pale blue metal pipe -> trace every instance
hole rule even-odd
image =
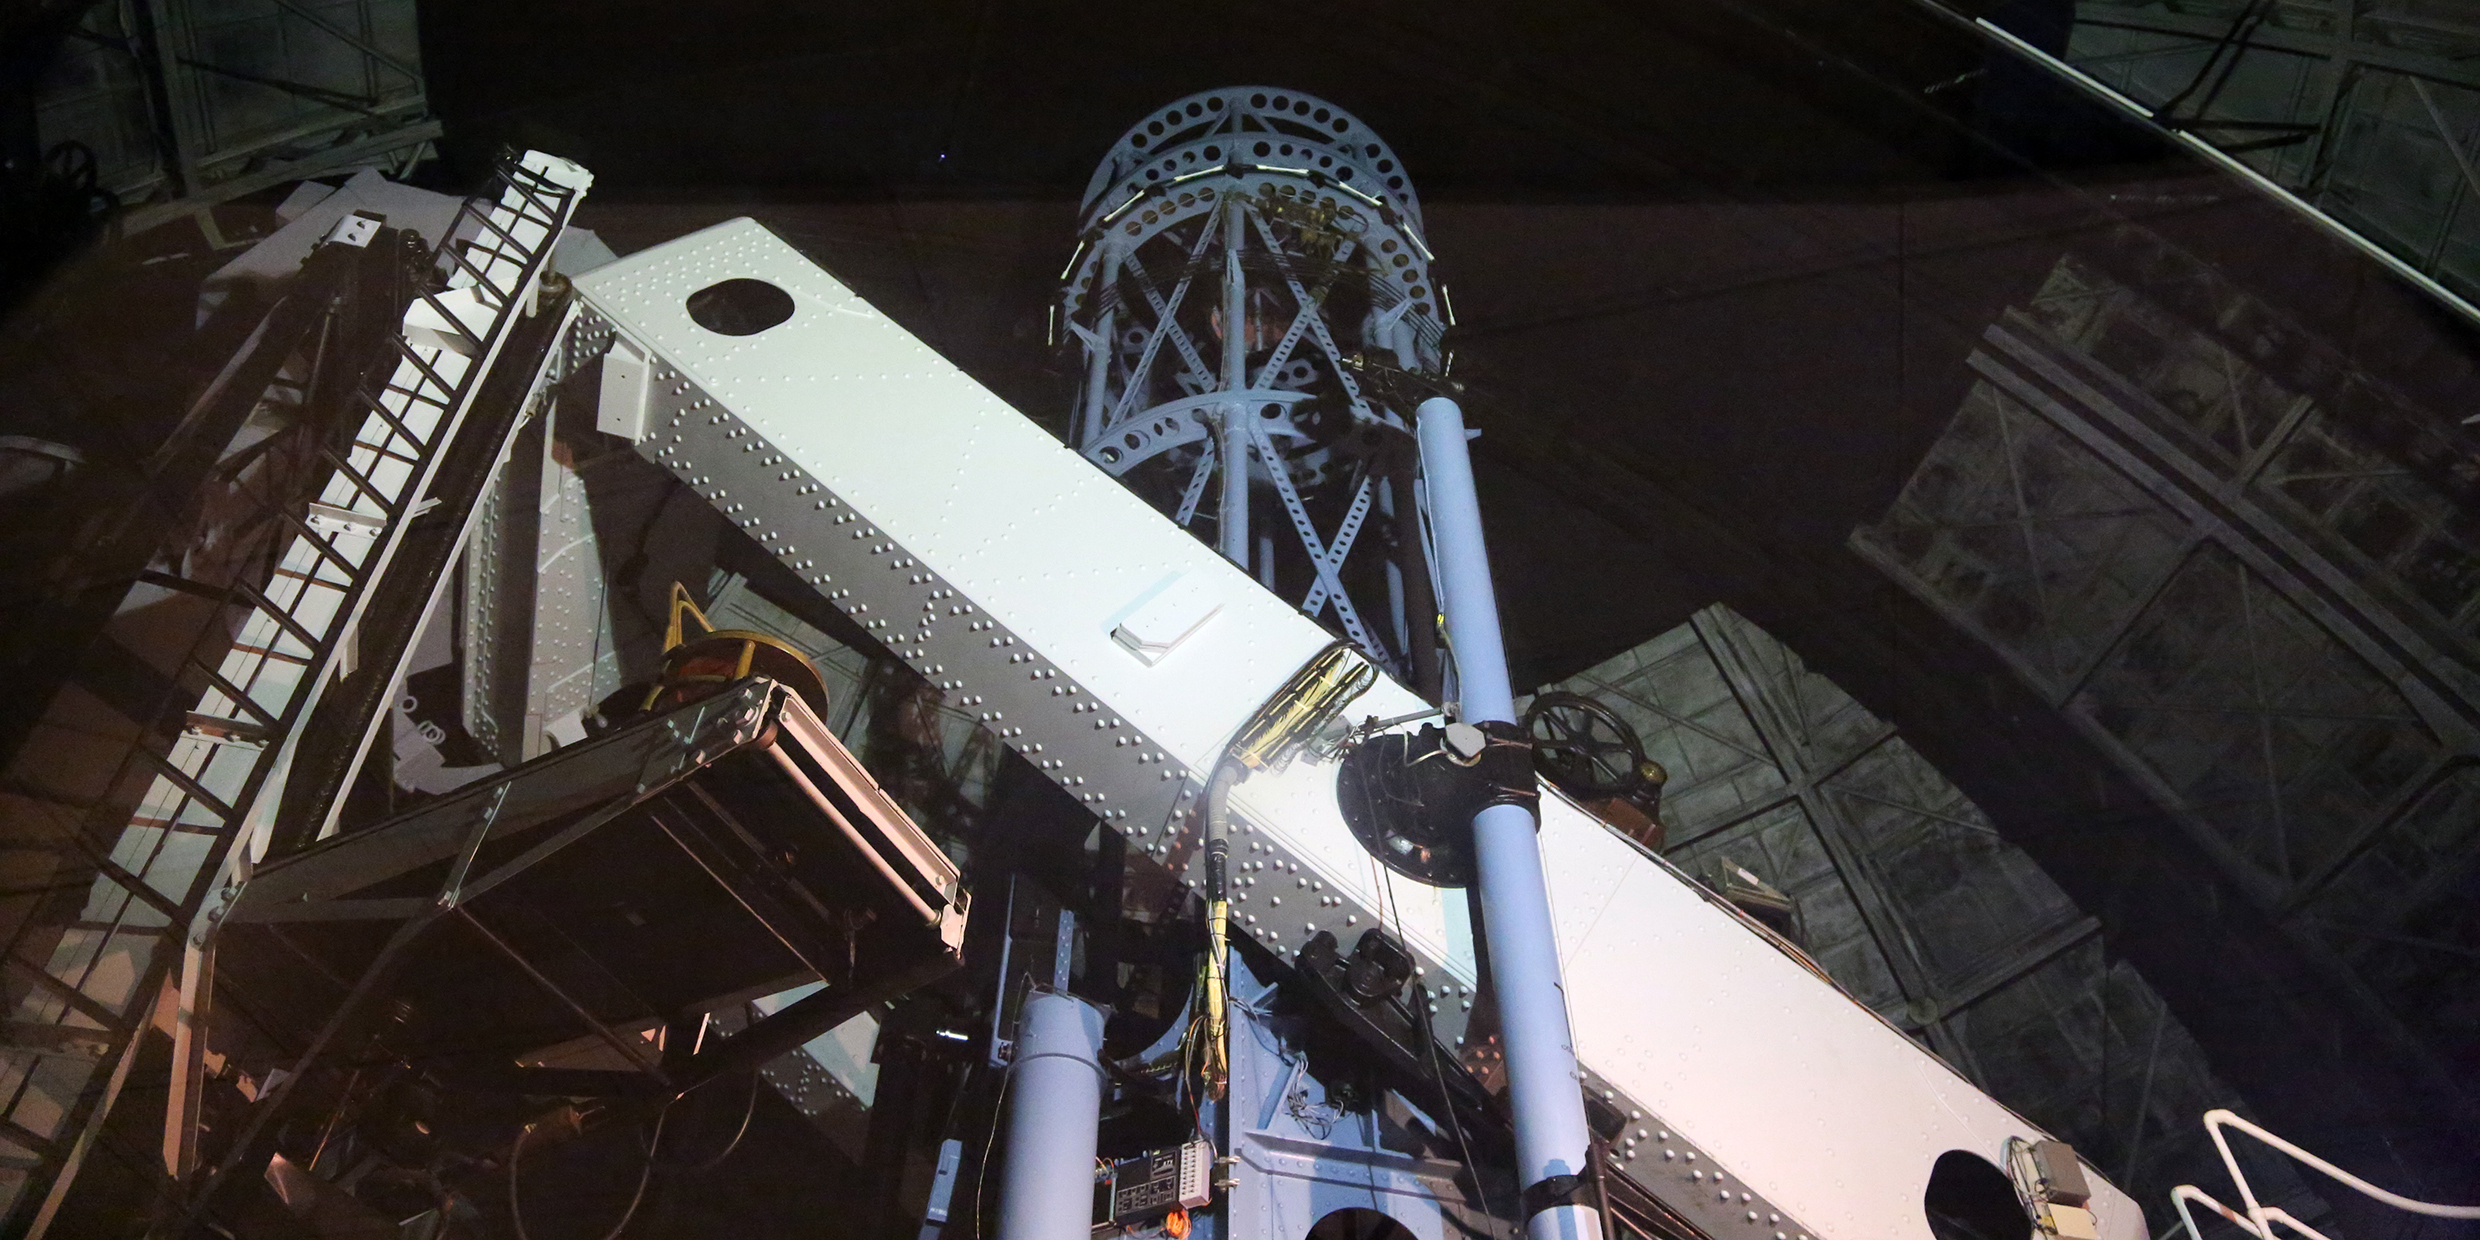
[[[1104,1077],[1099,1057],[1106,1013],[1092,1004],[1063,992],[1036,990],[1024,1000],[1008,1087],[1010,1114],[998,1240],[1089,1240],[1092,1225],[1094,1169]]]
[[[1475,857],[1491,974],[1496,993],[1517,1149],[1517,1180],[1532,1198],[1545,1180],[1588,1174],[1589,1139],[1534,815],[1518,805],[1485,808],[1474,820]],[[1467,723],[1514,722],[1513,700],[1462,415],[1456,403],[1440,396],[1423,402],[1417,410],[1417,433],[1441,599],[1458,679],[1460,719]],[[1529,1240],[1600,1240],[1599,1216],[1580,1204],[1544,1208],[1526,1221]]]

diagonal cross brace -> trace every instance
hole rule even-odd
[[[1191,286],[1198,261],[1217,235],[1216,222],[1210,218],[1191,250],[1184,272],[1167,302],[1155,288],[1148,273],[1134,253],[1124,256],[1123,267],[1134,279],[1159,318],[1131,372],[1119,403],[1105,423],[1117,423],[1131,414],[1146,388],[1146,380],[1164,339],[1171,339],[1195,373],[1211,375],[1214,371],[1204,365],[1193,344],[1175,320],[1176,311]]]
[[[1252,419],[1243,421],[1254,449],[1265,463],[1287,514],[1318,572],[1318,582],[1332,604],[1349,637],[1373,657],[1385,660],[1383,650],[1370,635],[1347,594],[1342,589],[1333,562],[1283,464],[1261,426]]]
[[[1210,436],[1205,442],[1198,461],[1185,488],[1180,505],[1174,519],[1183,529],[1191,523],[1217,465],[1217,449],[1214,441]]]
[[[1345,363],[1342,353],[1320,315],[1310,315],[1308,325],[1328,358],[1355,414],[1366,421],[1381,421],[1369,407]],[[1298,303],[1304,306],[1310,304],[1308,294],[1285,260],[1280,246],[1266,221],[1252,208],[1243,207],[1268,248],[1270,258]]]
[[[1260,370],[1252,386],[1261,389],[1270,386],[1274,376],[1288,361],[1292,351],[1313,322],[1322,325],[1322,305],[1333,284],[1332,276],[1321,286],[1314,297],[1301,300],[1292,322]],[[1338,263],[1349,258],[1354,242],[1346,241],[1337,250],[1335,258]],[[1301,291],[1295,282],[1291,287],[1296,295]]]
[[[1338,572],[1355,541],[1375,498],[1374,479],[1365,472],[1325,558],[1325,566]],[[1327,577],[1323,574],[1300,604],[1304,613],[1314,616],[1325,603],[1328,593]]]

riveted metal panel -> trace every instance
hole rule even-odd
[[[645,348],[655,368],[640,452],[671,471],[1047,772],[1113,822],[1158,824],[1177,801],[1185,773],[1213,760],[1227,731],[1328,640],[1324,632],[1199,546],[754,222],[743,219],[611,264],[579,280],[600,330],[620,330]],[[1151,666],[1110,637],[1117,621],[1183,573],[1224,599],[1223,610],[1163,661]],[[792,318],[753,336],[725,336],[696,325],[687,296],[728,278],[761,279],[789,293]]]

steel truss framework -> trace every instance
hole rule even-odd
[[[2063,60],[2150,110],[2155,123],[2205,140],[2467,299],[2480,289],[2480,162],[2473,156],[2480,133],[2480,77],[2471,55],[2480,45],[2480,29],[2433,8],[2365,0],[2221,0],[2175,4],[2157,0],[2078,0]],[[2039,44],[2038,31],[2013,32]]]
[[[1366,125],[1326,101],[1272,88],[1235,87],[1180,99],[1132,127],[1113,147],[1086,190],[1081,241],[1063,276],[1062,321],[1083,352],[1084,378],[1068,439],[1087,458],[1194,528],[1212,486],[1221,483],[1211,514],[1215,544],[1231,559],[1396,672],[1420,683],[1434,682],[1435,614],[1414,513],[1410,407],[1444,383],[1449,302],[1432,274],[1417,202],[1397,158]],[[1274,508],[1283,535],[1251,532]]]
[[[967,901],[956,867],[901,811],[792,691],[758,677],[433,801],[348,838],[270,863],[233,907],[227,932],[281,945],[263,956],[298,955],[328,987],[333,1006],[311,1011],[291,1067],[220,1161],[187,1187],[186,1208],[207,1209],[221,1190],[263,1168],[288,1098],[372,1021],[371,1004],[417,971],[415,944],[461,929],[489,946],[485,959],[545,1006],[549,1027],[616,1052],[603,1070],[525,1067],[473,1050],[475,1029],[451,1007],[427,1030],[397,1029],[438,1070],[486,1089],[626,1098],[673,1097],[707,1080],[766,1067],[848,1019],[953,970],[959,961]],[[752,918],[743,946],[789,953],[761,969],[794,965],[814,981],[706,1050],[666,1052],[646,1035],[680,1016],[648,993],[662,980],[646,973],[629,980],[542,946],[536,895],[512,902],[487,898],[597,833],[635,824],[634,848],[677,848],[700,893]],[[767,829],[844,838],[817,850],[855,868],[792,874],[755,843]],[[307,922],[390,928],[336,954],[332,942],[307,951],[283,932]],[[373,896],[444,862],[436,894]],[[485,987],[453,970],[431,982],[459,995]],[[540,1014],[519,1019],[511,1042],[541,1041]],[[840,919],[830,908],[871,907],[872,917]],[[744,803],[741,793],[770,786],[778,795]],[[757,833],[747,824],[769,810],[777,815]]]
[[[1671,774],[1663,802],[1668,861],[1694,874],[1718,859],[1746,867],[1798,899],[1809,953],[1834,980],[2006,1104],[2072,1141],[2084,1156],[2165,1215],[2168,1188],[2208,1168],[2214,1155],[2187,1118],[2234,1096],[2214,1075],[2200,1048],[2140,973],[2105,953],[2099,926],[1896,732],[1752,622],[1717,604],[1678,628],[1547,689],[1586,693],[1619,712]],[[2328,1212],[2294,1175],[2267,1189],[2302,1219]]]
[[[50,88],[38,103],[41,142],[82,146],[100,187],[123,201],[160,200],[120,221],[132,232],[271,186],[363,166],[383,167],[400,174],[430,155],[441,128],[429,117],[413,7],[401,0],[270,0],[266,5],[209,12],[169,0],[112,0],[91,5],[69,32]]]
[[[593,391],[555,383],[541,387],[541,409],[513,442],[507,464],[479,502],[463,565],[460,598],[437,600],[424,625],[455,624],[465,731],[508,767],[552,753],[561,721],[573,724],[632,675],[615,622],[629,615],[624,564],[669,562],[649,540],[657,527],[695,527],[704,505],[634,453],[590,432],[563,434]],[[880,646],[846,632],[842,640],[762,596],[747,578],[697,560],[703,612],[716,628],[766,633],[804,654],[820,672],[832,707],[823,721],[838,740],[864,759],[886,793],[951,855],[965,857],[990,800],[1003,746],[975,718]],[[822,1061],[804,1053],[771,1061],[762,1074],[788,1101],[858,1156],[864,1101]],[[573,330],[558,348],[568,374],[593,376],[589,363],[610,345],[607,334]],[[496,767],[467,768],[471,778],[488,778]],[[614,528],[641,531],[637,540],[611,534]]]
[[[179,1069],[202,1051],[192,1019],[212,963],[200,937],[238,886],[255,838],[269,831],[305,724],[350,657],[353,636],[512,328],[532,308],[551,248],[589,180],[575,165],[533,154],[504,166],[493,188],[469,201],[428,269],[445,287],[418,290],[376,371],[347,386],[347,410],[298,488],[238,489],[246,527],[273,530],[265,555],[242,557],[194,580],[184,559],[144,574],[134,602],[179,598],[178,620],[152,625],[147,655],[169,668],[160,696],[133,713],[115,713],[115,695],[73,682],[36,727],[6,773],[12,871],[6,930],[7,1039],[0,1049],[0,1202],[10,1230],[39,1235],[60,1205],[132,1066],[142,1030],[168,1005],[176,1028],[174,1106],[195,1086]],[[166,1167],[180,1168],[188,1125],[171,1123]],[[87,784],[69,782],[85,769],[105,772]]]
[[[2312,397],[2296,393],[2131,290],[2070,257],[2029,306],[1990,328],[1973,363],[1981,380],[1882,522],[1855,532],[1852,548],[1995,652],[2179,821],[2232,882],[2306,946],[2450,1098],[2463,1088],[2446,1065],[2473,1052],[2460,996],[2472,994],[2480,935],[2467,891],[2480,862],[2472,847],[2480,814],[2479,546],[2456,500]]]

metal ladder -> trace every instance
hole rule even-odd
[[[175,995],[176,1066],[195,1023],[177,1019],[192,1006],[207,965],[199,942],[246,876],[252,843],[268,831],[305,719],[350,658],[354,629],[513,324],[530,309],[553,248],[591,177],[569,162],[533,152],[505,161],[489,190],[467,201],[432,259],[445,287],[416,293],[393,339],[394,366],[379,385],[357,384],[345,419],[361,414],[352,438],[320,449],[324,477],[310,494],[263,498],[260,515],[290,534],[272,565],[225,583],[200,582],[152,571],[142,579],[210,605],[171,678],[195,704],[148,719],[118,721],[125,734],[113,790],[144,786],[133,811],[109,794],[64,830],[59,813],[35,848],[54,856],[53,881],[34,888],[0,955],[7,982],[0,1046],[0,1232],[39,1237],[54,1218],[128,1076],[144,1030]],[[178,1171],[180,1133],[166,1139],[167,1162]]]

